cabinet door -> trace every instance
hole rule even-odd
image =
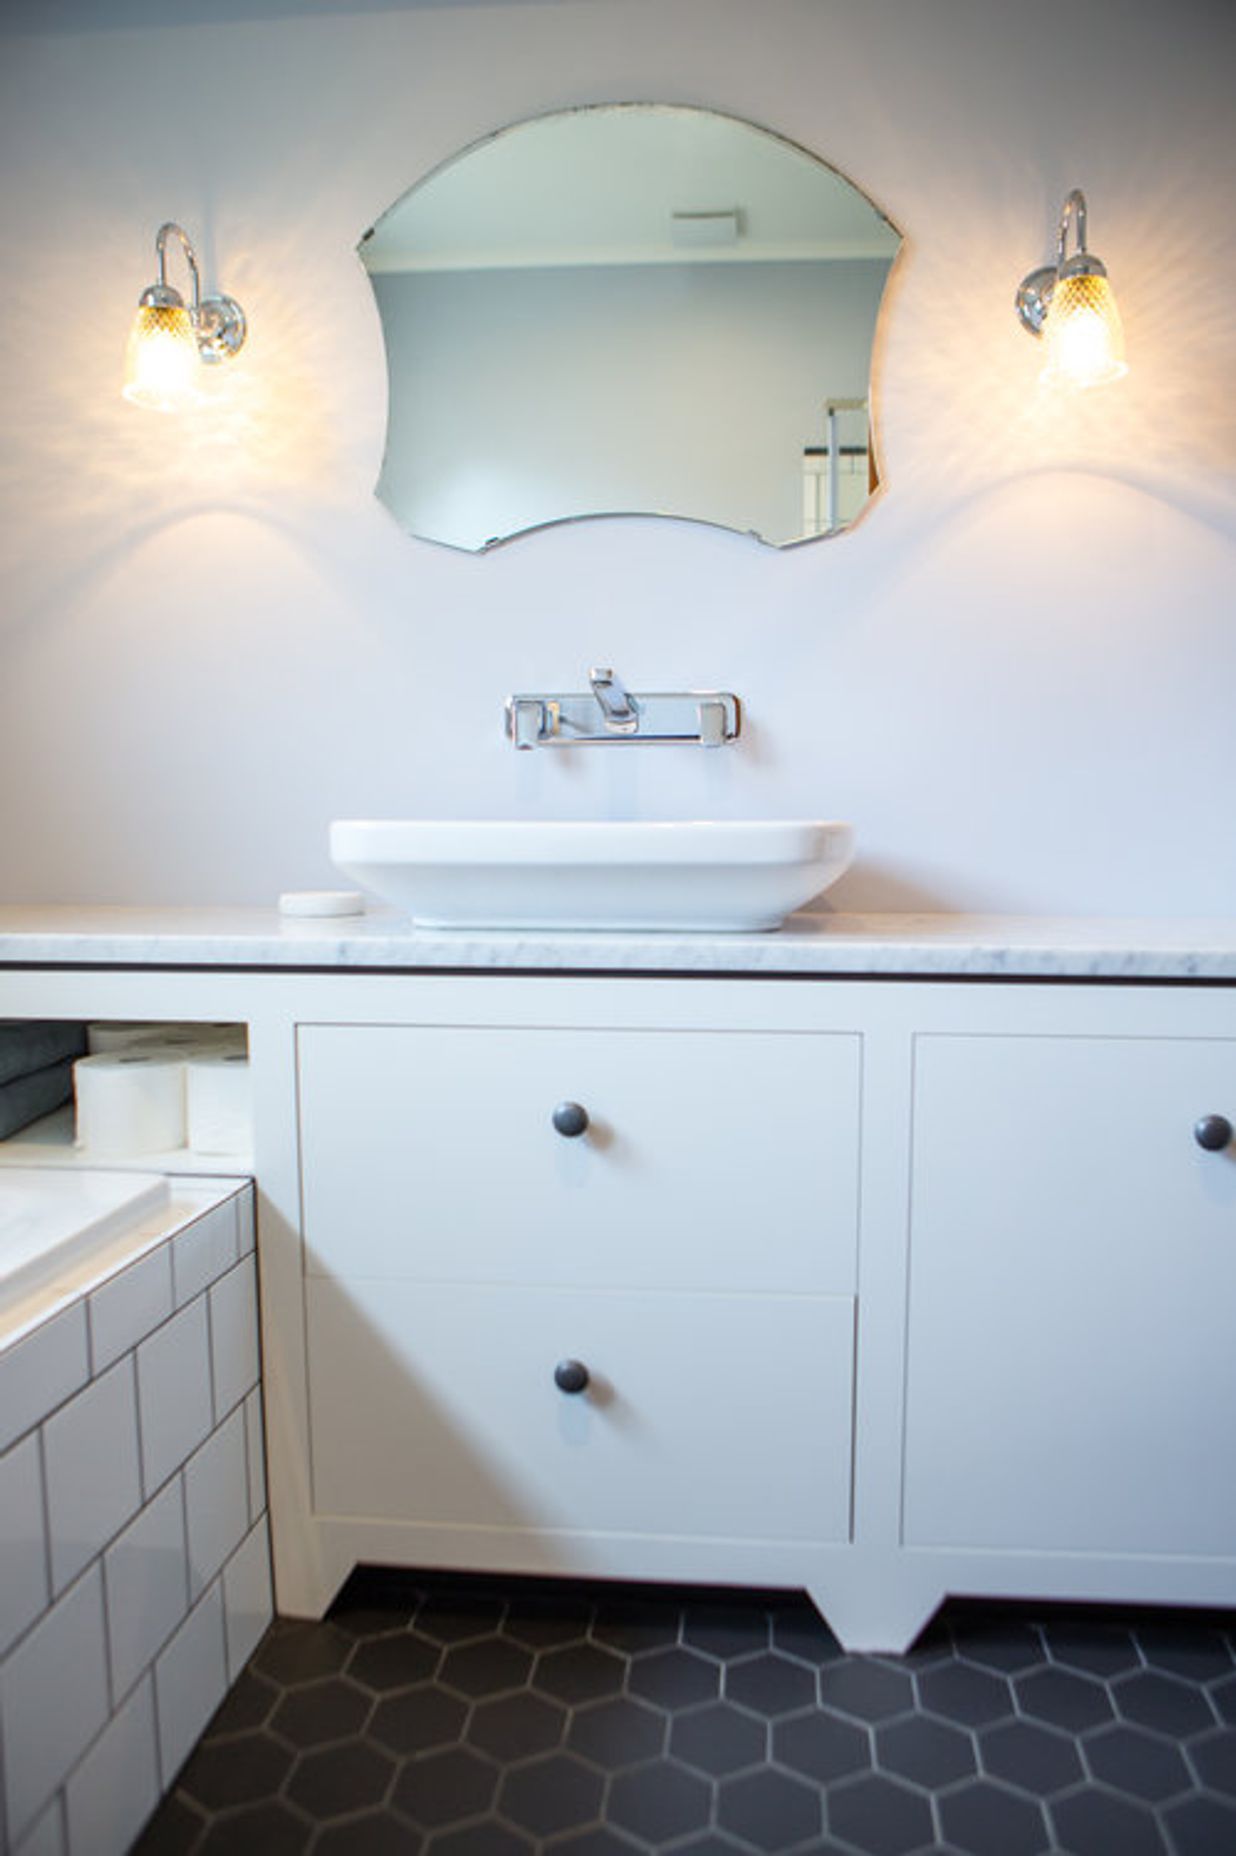
[[[904,1534],[908,1545],[1236,1556],[1236,1478],[1230,1473],[1236,1425],[1236,1152],[1206,1152],[1194,1141],[1194,1123],[1205,1114],[1236,1116],[1236,1045],[1221,1040],[924,1036],[916,1039]]]
[[[298,1031],[306,1268],[310,1275],[725,1290],[761,1289],[853,1294],[856,1274],[860,1042],[853,1034],[672,1030],[308,1025]],[[551,1116],[563,1100],[582,1104],[590,1119],[586,1133],[574,1139],[555,1131]]]
[[[485,1530],[800,1542],[844,1540],[849,1531],[854,1308],[847,1298],[678,1295],[317,1280],[308,1285],[313,1497],[317,1513],[478,1531],[475,1564],[486,1564]],[[554,1368],[566,1358],[582,1362],[592,1377],[582,1394],[559,1391]]]

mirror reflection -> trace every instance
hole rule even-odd
[[[861,512],[877,482],[868,399],[876,316],[900,236],[857,188],[825,163],[767,130],[705,110],[648,105],[586,107],[521,123],[466,150],[411,190],[365,236],[360,248],[382,319],[389,373],[388,443],[377,493],[405,528],[419,536],[476,551],[543,524],[598,514],[664,514],[748,531],[777,546],[843,530]]]

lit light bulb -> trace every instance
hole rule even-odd
[[[189,312],[182,304],[159,305],[141,304],[135,316],[128,342],[123,397],[146,409],[170,412],[183,411],[201,400],[199,347]]]
[[[1115,381],[1127,373],[1122,325],[1114,295],[1106,275],[1084,272],[1060,277],[1053,290],[1042,332],[1045,348],[1045,363],[1039,379],[1045,384],[1085,388]]]

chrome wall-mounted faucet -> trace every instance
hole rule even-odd
[[[594,667],[589,670],[590,691],[582,693],[511,695],[505,703],[505,732],[517,749],[633,743],[717,747],[736,739],[741,729],[741,709],[736,695],[722,691],[630,693],[612,667]]]

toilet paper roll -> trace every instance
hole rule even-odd
[[[185,1145],[185,1064],[181,1058],[133,1047],[86,1056],[72,1065],[76,1111],[77,1147],[101,1154],[164,1152]]]
[[[204,1050],[186,1059],[185,1068],[187,1142],[190,1149],[203,1154],[233,1154],[246,1152],[252,1146],[252,1095],[250,1067],[245,1053],[225,1047],[217,1050]]]

